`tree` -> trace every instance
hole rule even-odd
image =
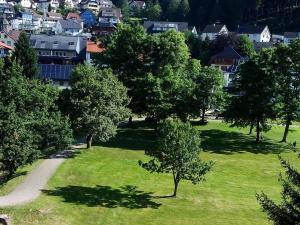
[[[180,4],[179,0],[170,0],[168,4],[168,7],[166,12],[167,18],[168,20],[175,21],[178,19],[178,12],[179,4]]]
[[[151,4],[151,3],[146,5],[146,9],[145,7],[144,12],[145,17],[149,20],[160,20],[162,12],[161,6],[160,5],[158,1],[156,1],[155,4]]]
[[[223,104],[225,94],[223,91],[224,82],[224,78],[223,74],[220,70],[213,67],[203,67],[199,73],[193,78],[195,85],[193,93],[194,99],[192,104],[194,109],[194,114],[198,116],[201,110],[201,123],[204,124],[205,122],[205,115],[206,111],[210,108],[220,109]]]
[[[144,163],[139,161],[140,166],[151,172],[164,173],[170,173],[173,175],[174,187],[173,197],[176,197],[179,183],[182,180],[188,180],[195,184],[205,180],[204,175],[211,169],[213,162],[204,162],[199,158],[200,148],[200,142],[199,133],[188,123],[184,123],[177,120],[173,121],[167,120],[159,127],[157,135],[156,147],[146,150],[145,154],[153,158],[148,162]]]
[[[299,192],[300,188],[300,173],[285,160],[283,158],[279,157],[281,165],[285,171],[285,178],[280,174],[280,180],[282,184],[283,189],[281,193],[282,197],[282,202],[278,204],[269,198],[266,194],[262,193],[257,195],[257,198],[264,212],[268,213],[268,218],[276,225],[298,225],[300,222],[300,213],[299,200],[300,196]]]
[[[19,167],[33,162],[39,155],[43,154],[51,148],[58,150],[64,149],[69,146],[72,141],[72,133],[67,118],[63,117],[57,109],[55,103],[58,97],[58,89],[50,85],[41,83],[41,81],[34,79],[28,79],[22,75],[22,68],[14,60],[11,65],[5,68],[3,61],[0,61],[1,78],[0,89],[0,143],[1,163],[5,173],[10,177],[14,174]]]
[[[268,131],[270,127],[267,122],[269,120],[276,119],[275,101],[276,95],[276,80],[272,68],[272,50],[264,50],[258,55],[250,58],[248,61],[241,65],[234,82],[236,87],[236,95],[231,96],[231,100],[224,114],[225,121],[232,123],[235,126],[239,126],[243,127],[255,125],[256,129],[256,142],[261,141],[261,131]]]
[[[180,2],[177,10],[178,18],[181,21],[186,21],[188,15],[190,10],[189,4],[188,0],[181,0]]]
[[[296,40],[288,46],[282,45],[278,46],[275,51],[274,56],[273,62],[274,70],[277,81],[277,92],[278,94],[276,98],[277,102],[278,117],[282,120],[285,127],[284,136],[283,134],[282,142],[286,142],[288,136],[289,128],[293,121],[296,121],[300,119],[300,103],[299,99],[300,93],[300,65],[299,67],[300,59],[300,40]]]
[[[250,57],[254,55],[255,53],[254,45],[252,41],[245,35],[241,35],[239,38],[236,48],[236,51],[240,54],[245,57],[245,56]]]
[[[29,78],[33,78],[37,77],[38,73],[37,59],[37,55],[35,51],[31,46],[27,34],[24,32],[22,32],[19,37],[18,41],[15,44],[15,50],[13,54],[13,59],[23,67],[23,75]]]
[[[116,0],[115,3],[115,5],[119,8],[121,8],[122,12],[123,18],[128,19],[130,15],[130,9],[128,0]]]
[[[68,95],[69,97],[69,105],[70,111],[69,113],[74,131],[78,134],[82,134],[86,136],[87,148],[90,148],[94,137],[101,141],[107,141],[116,134],[116,129],[119,122],[129,115],[129,111],[126,107],[129,102],[127,95],[127,90],[117,79],[110,69],[105,69],[101,70],[93,66],[84,64],[86,65],[78,65],[73,72],[70,83],[71,89]]]
[[[52,10],[51,4],[49,2],[48,8],[48,12],[51,12]]]

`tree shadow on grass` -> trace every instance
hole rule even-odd
[[[273,153],[278,154],[282,152],[288,148],[283,144],[276,143],[269,139],[263,139],[265,140],[257,144],[254,140],[254,137],[250,135],[246,135],[241,133],[235,132],[225,131],[214,129],[212,130],[205,130],[201,132],[201,136],[202,140],[201,147],[206,151],[221,154],[228,154],[248,152],[259,154],[264,154]]]
[[[125,129],[119,129],[116,136],[109,141],[105,143],[95,143],[105,147],[118,148],[133,150],[144,150],[148,147],[154,142],[155,138],[155,130],[151,129],[134,129],[129,128]]]
[[[51,196],[58,196],[63,198],[64,202],[71,203],[79,205],[85,205],[90,207],[94,207],[99,206],[109,208],[115,208],[120,207],[132,209],[149,208],[157,209],[161,204],[152,201],[151,193],[146,193],[142,191],[138,190],[136,186],[127,185],[119,188],[115,189],[109,186],[102,186],[98,185],[95,187],[69,186],[63,187],[59,187],[54,190],[43,190],[44,193]]]

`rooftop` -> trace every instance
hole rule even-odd
[[[225,25],[223,24],[210,24],[208,25],[204,28],[203,33],[219,33]]]
[[[237,29],[237,32],[241,34],[261,34],[267,26],[263,26],[251,25],[239,25]]]
[[[88,41],[87,44],[87,52],[94,53],[100,53],[104,51],[106,49],[102,47],[101,48],[101,43],[99,42],[96,43],[91,41]]]

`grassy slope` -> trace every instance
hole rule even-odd
[[[284,150],[287,147],[278,144],[282,134],[283,128],[277,127],[267,134],[267,138],[277,140],[255,147],[250,136],[244,135],[247,131],[229,128],[223,124],[211,122],[207,127],[200,127],[203,140],[202,145],[204,149],[202,157],[216,162],[214,169],[207,177],[207,182],[199,185],[193,185],[187,182],[181,183],[179,189],[179,197],[175,199],[161,197],[172,193],[172,178],[168,175],[150,174],[137,166],[137,160],[146,159],[141,150],[145,148],[153,134],[150,130],[121,130],[116,138],[104,147],[96,147],[89,151],[83,150],[81,155],[69,160],[60,167],[56,174],[49,182],[49,186],[43,195],[34,203],[20,207],[0,210],[0,213],[8,213],[14,217],[14,224],[68,224],[73,225],[86,224],[90,225],[145,224],[170,224],[233,225],[258,225],[269,224],[265,215],[261,211],[254,194],[263,190],[273,198],[279,199],[280,187],[277,181],[280,166],[277,159],[277,153],[283,151],[283,155],[295,161],[295,154]],[[300,128],[291,133],[290,140],[300,142]]]

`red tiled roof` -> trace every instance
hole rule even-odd
[[[70,12],[71,13],[68,13],[66,18],[69,19],[73,19],[80,20],[80,18],[79,14]]]
[[[13,47],[9,46],[10,45],[7,45],[4,43],[0,41],[0,48],[2,49],[6,49],[13,50]]]
[[[101,46],[100,42],[94,43],[96,42],[90,41],[88,41],[87,44],[87,52],[94,53],[100,53],[106,50],[104,49],[106,48],[101,47]]]

